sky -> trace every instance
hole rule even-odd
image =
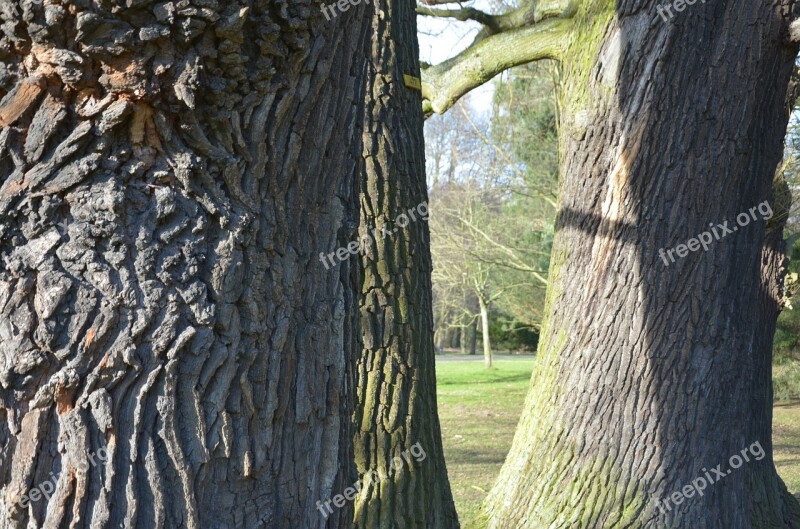
[[[434,17],[418,16],[420,53],[421,60],[430,64],[437,64],[455,55],[470,45],[480,25],[472,21],[464,22]],[[492,83],[487,83],[470,93],[470,107],[474,112],[483,113],[489,113],[494,90]],[[480,9],[490,10],[488,3],[484,0],[479,0],[470,6]],[[450,6],[435,6],[441,8],[445,8]]]

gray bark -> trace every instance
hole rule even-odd
[[[327,271],[317,256],[351,240],[357,223],[356,178],[360,172],[361,98],[369,18],[354,11],[327,25],[315,2],[282,0],[162,2],[128,0],[126,8],[106,1],[49,2],[0,0],[0,469],[0,529],[211,528],[334,528],[350,526],[352,513],[346,508],[325,520],[314,506],[352,483],[352,380],[355,355],[355,271],[347,262]],[[19,499],[52,477],[56,481],[52,495],[20,506]],[[106,461],[91,460],[101,449],[108,453]]]

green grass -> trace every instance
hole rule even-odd
[[[508,451],[527,391],[534,360],[530,356],[511,360],[495,360],[493,370],[484,370],[482,361],[437,361],[439,411],[448,470],[457,509],[463,529],[483,529],[479,516],[481,503],[493,484]],[[789,490],[800,500],[800,403],[776,405],[774,415],[774,439],[776,465]]]
[[[482,502],[494,482],[510,446],[527,390],[534,361],[531,357],[512,360],[495,360],[493,370],[485,370],[482,361],[459,361],[437,362],[437,381],[439,409],[445,453],[451,484],[462,529],[477,529],[481,526],[475,522]]]
[[[775,464],[789,491],[800,501],[800,403],[779,403],[774,407],[773,424],[773,433],[774,455]]]

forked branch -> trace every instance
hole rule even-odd
[[[475,43],[458,55],[442,63],[432,66],[422,67],[422,80],[423,110],[427,116],[434,112],[440,114],[452,107],[458,100],[469,92],[485,83],[498,74],[512,67],[543,59],[551,59],[560,60],[568,42],[572,21],[568,18],[549,18],[539,23],[507,31],[490,36]]]

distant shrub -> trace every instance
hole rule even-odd
[[[800,308],[792,310],[785,310],[779,317],[776,331],[774,339],[774,363],[779,364],[790,363],[793,361],[800,360],[800,325],[798,325],[798,316],[800,313]]]
[[[777,401],[785,401],[789,400],[800,399],[800,362],[795,361],[793,362],[786,362],[774,365],[773,370],[773,376],[774,398]]]
[[[790,310],[784,310],[778,320],[774,340],[773,377],[774,397],[776,401],[782,401],[800,399],[800,305],[795,301],[795,307]]]
[[[492,341],[492,348],[498,351],[508,351],[520,353],[530,353],[535,352],[538,342],[539,336],[538,332],[521,324],[513,319],[501,314],[493,317],[490,321],[490,337]]]

